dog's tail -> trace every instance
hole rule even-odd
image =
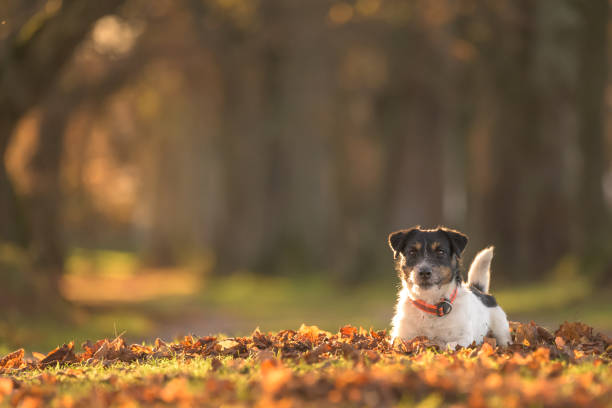
[[[479,252],[474,259],[470,267],[468,274],[468,284],[475,287],[484,293],[488,293],[490,280],[490,268],[494,250],[493,245]]]

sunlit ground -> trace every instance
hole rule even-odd
[[[152,340],[158,337],[169,339],[186,334],[205,335],[222,332],[231,335],[247,335],[256,327],[268,331],[299,327],[304,322],[332,331],[345,324],[382,329],[387,328],[393,312],[397,284],[392,273],[385,279],[358,286],[333,285],[318,276],[294,278],[256,276],[245,272],[226,277],[207,278],[200,268],[142,269],[134,255],[108,251],[89,252],[75,251],[68,261],[68,273],[63,283],[64,295],[78,306],[73,310],[67,309],[65,316],[41,316],[35,317],[10,316],[0,323],[0,353],[23,346],[29,351],[45,351],[72,339],[78,344],[84,340],[115,336],[122,333],[130,341]],[[533,285],[514,286],[492,290],[512,320],[534,321],[554,329],[563,321],[581,321],[607,333],[612,333],[612,293],[594,290],[587,281],[567,277]]]

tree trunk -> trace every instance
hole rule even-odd
[[[4,163],[5,153],[18,120],[33,107],[37,105],[44,96],[57,82],[65,65],[97,19],[115,10],[125,0],[110,0],[91,3],[78,0],[64,0],[61,7],[55,12],[39,13],[31,19],[41,19],[31,26],[37,28],[25,38],[20,27],[3,42],[0,52],[0,156],[3,162],[0,166],[0,210],[9,227],[6,232],[0,230],[0,238],[10,237],[24,244],[24,224],[14,189]],[[46,180],[36,186],[33,193],[37,200],[44,200],[32,214],[25,214],[29,225],[36,225],[32,231],[35,239],[44,234],[55,234],[58,228],[56,215],[58,203],[52,200],[57,199],[57,170],[61,145],[56,139],[48,140],[41,138],[39,155],[34,158],[33,170]],[[40,270],[40,278],[48,283],[34,284],[50,296],[58,297],[57,276],[61,272],[63,261],[63,251],[59,242],[52,243],[47,239],[48,245],[34,245],[34,263],[44,263],[44,270]],[[64,123],[54,121],[45,125],[63,128]]]
[[[18,197],[10,179],[6,166],[5,156],[16,121],[15,117],[8,112],[0,110],[0,241],[8,241],[13,242],[23,247],[27,246],[28,239],[27,232],[24,216]]]
[[[531,278],[533,273],[550,270],[568,243],[558,231],[559,218],[563,219],[564,209],[560,195],[560,149],[541,132],[541,105],[535,73],[539,61],[536,57],[538,44],[536,29],[539,23],[538,3],[525,0],[514,3],[516,19],[511,19],[504,15],[492,15],[489,19],[491,23],[491,38],[482,50],[482,67],[477,72],[486,77],[487,85],[478,91],[484,94],[478,102],[481,114],[476,116],[476,123],[469,140],[469,151],[472,156],[468,161],[470,169],[469,200],[469,217],[472,229],[478,232],[479,240],[484,240],[501,248],[497,256],[501,275],[518,277],[524,279]],[[475,77],[476,84],[484,79]]]
[[[32,180],[31,189],[24,198],[25,207],[28,215],[29,227],[31,266],[32,273],[31,280],[37,290],[39,297],[47,299],[52,296],[59,294],[59,283],[64,267],[65,251],[61,228],[61,212],[60,165],[63,146],[63,138],[68,118],[64,105],[58,103],[55,99],[45,104],[44,114],[40,122],[37,147],[27,169]]]

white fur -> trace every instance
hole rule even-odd
[[[477,284],[481,288],[484,293],[488,293],[490,280],[490,268],[494,249],[492,246],[479,252],[474,259],[470,267],[468,274],[468,284]]]
[[[402,280],[402,288],[399,293],[395,316],[393,317],[391,335],[393,340],[398,337],[407,340],[424,335],[442,347],[467,346],[475,341],[479,345],[490,331],[496,339],[498,345],[507,346],[511,341],[508,321],[505,313],[499,305],[491,308],[484,305],[468,288],[469,282],[458,287],[457,295],[450,313],[441,317],[424,312],[414,306],[409,299],[420,299],[430,304],[436,304],[444,297],[449,298],[457,283],[453,282],[442,286],[424,289],[415,285],[410,288],[408,284]],[[482,266],[486,265],[487,289],[490,263],[493,252],[491,247],[479,252],[474,261],[476,265],[472,277],[479,279],[477,283],[484,284]]]

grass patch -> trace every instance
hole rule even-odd
[[[222,277],[206,275],[212,264],[209,258],[191,261],[189,267],[164,270],[143,269],[136,254],[127,252],[74,249],[69,256],[67,280],[72,279],[70,288],[79,307],[65,310],[65,314],[28,316],[18,313],[18,309],[5,311],[0,319],[0,352],[23,346],[30,350],[45,350],[69,340],[79,344],[87,339],[114,336],[115,330],[126,333],[128,339],[152,339],[159,337],[169,340],[178,335],[190,334],[203,335],[225,332],[231,335],[248,335],[257,325],[264,331],[298,327],[303,322],[315,323],[332,332],[345,323],[379,329],[389,328],[397,291],[396,278],[392,272],[381,272],[382,279],[354,286],[335,284],[320,273],[296,277],[261,276],[244,272]],[[493,281],[493,293],[512,320],[528,321],[533,320],[552,328],[564,321],[582,321],[602,331],[612,334],[612,306],[610,290],[593,288],[590,282],[576,278],[575,273],[566,272],[549,281],[498,288]],[[23,267],[23,253],[9,246],[0,246],[0,264],[11,266],[7,284],[11,295],[22,277],[18,270]]]
[[[509,313],[524,314],[535,312],[552,311],[563,309],[568,305],[573,304],[587,300],[593,291],[591,283],[584,279],[573,279],[569,280],[553,280],[534,284],[524,285],[517,287],[508,287],[498,291],[493,292],[499,302]]]
[[[56,316],[22,319],[18,321],[0,322],[0,332],[2,336],[0,340],[0,349],[5,353],[24,346],[28,351],[42,351],[51,349],[58,345],[72,341],[78,344],[88,339],[103,338],[112,338],[123,332],[129,332],[131,339],[147,336],[153,331],[154,322],[145,315],[138,313],[132,313],[124,311],[112,313],[91,313],[75,311],[69,313],[62,318]]]

